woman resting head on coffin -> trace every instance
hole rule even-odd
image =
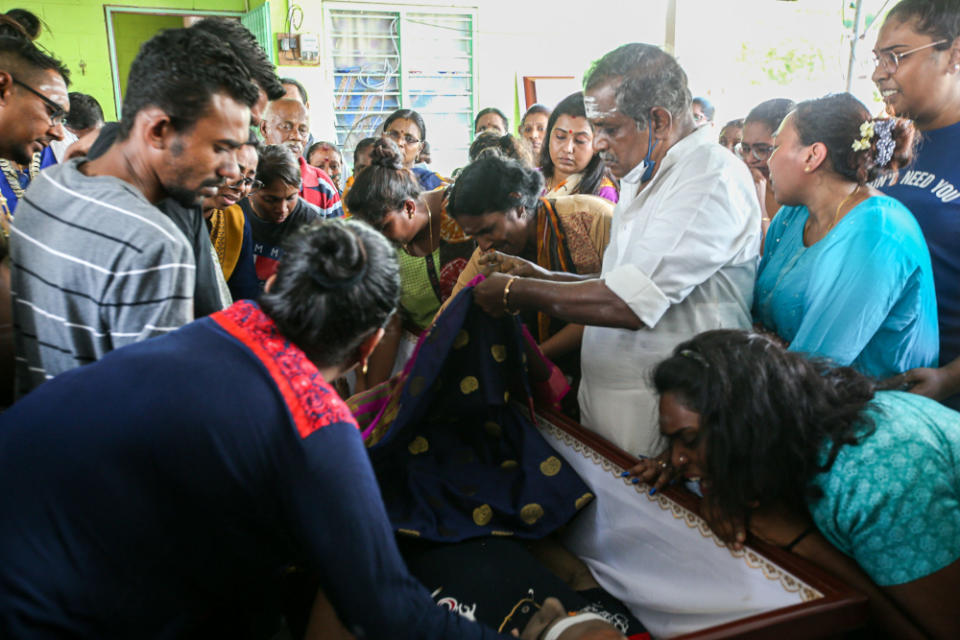
[[[899,637],[914,637],[899,627],[909,619],[930,637],[952,637],[960,627],[960,607],[955,606],[960,587],[960,414],[932,400],[902,391],[879,391],[871,380],[848,367],[840,368],[787,351],[763,335],[731,330],[707,331],[682,344],[653,371],[653,381],[660,398],[660,430],[668,445],[661,456],[643,461],[628,472],[658,489],[677,476],[700,481],[703,492],[702,514],[718,536],[734,548],[742,548],[748,528],[759,539],[794,552],[826,568],[870,596],[875,618],[885,631]]]
[[[604,251],[608,242],[613,205],[605,199],[588,195],[570,195],[540,198],[543,181],[539,172],[497,154],[485,155],[464,168],[455,185],[448,190],[448,210],[465,233],[477,240],[478,247],[461,274],[450,298],[481,272],[503,271],[516,276],[535,275],[538,270],[559,271],[585,275],[599,272]],[[562,323],[542,314],[533,314],[526,320],[544,354],[572,376],[578,372],[568,371],[558,359],[571,354],[578,356],[584,326]]]

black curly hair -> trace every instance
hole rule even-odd
[[[252,80],[263,89],[269,100],[277,100],[284,97],[285,91],[276,73],[274,65],[270,61],[266,53],[252,32],[239,22],[235,20],[211,17],[199,21],[191,27],[209,32],[230,48],[239,61],[247,70]]]
[[[657,365],[651,378],[658,394],[673,393],[687,409],[700,414],[700,438],[704,439],[706,455],[705,471],[712,484],[707,498],[730,516],[744,516],[753,502],[764,506],[780,499],[793,506],[804,506],[807,498],[815,499],[821,495],[810,483],[816,474],[829,470],[842,446],[856,444],[863,436],[871,434],[875,426],[864,410],[876,391],[876,383],[849,367],[836,367],[823,360],[812,359],[784,349],[763,335],[737,330],[708,331],[678,345],[671,356]],[[829,445],[825,461],[820,462],[824,445]]]
[[[166,29],[143,44],[131,67],[122,109],[119,134],[122,140],[129,134],[138,113],[148,106],[158,107],[170,116],[172,126],[178,131],[187,131],[207,112],[213,93],[223,92],[241,104],[252,107],[259,97],[259,87],[252,82],[248,69],[239,61],[233,50],[207,31],[200,29]]]
[[[503,211],[522,206],[528,211],[535,211],[543,185],[543,179],[539,171],[524,166],[515,160],[497,154],[485,155],[464,168],[447,194],[447,211],[454,217],[462,215],[482,215],[490,212]]]

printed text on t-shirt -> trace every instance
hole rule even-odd
[[[929,188],[933,195],[945,203],[950,202],[960,197],[960,191],[951,183],[943,179],[937,179],[936,175],[926,171],[912,170],[903,173],[897,184],[925,189]],[[871,185],[875,187],[882,188],[892,182],[893,174],[878,177]]]

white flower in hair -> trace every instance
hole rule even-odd
[[[865,120],[860,126],[859,132],[861,137],[859,140],[855,140],[851,145],[854,151],[866,150],[870,148],[870,141],[874,135],[874,124],[872,120]]]

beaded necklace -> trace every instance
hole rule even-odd
[[[20,183],[19,172],[9,160],[5,159],[0,159],[0,167],[12,191],[18,200],[23,198],[24,194],[24,190]],[[29,165],[28,171],[29,181],[31,182],[36,178],[39,173],[42,154],[38,152],[34,154]]]

